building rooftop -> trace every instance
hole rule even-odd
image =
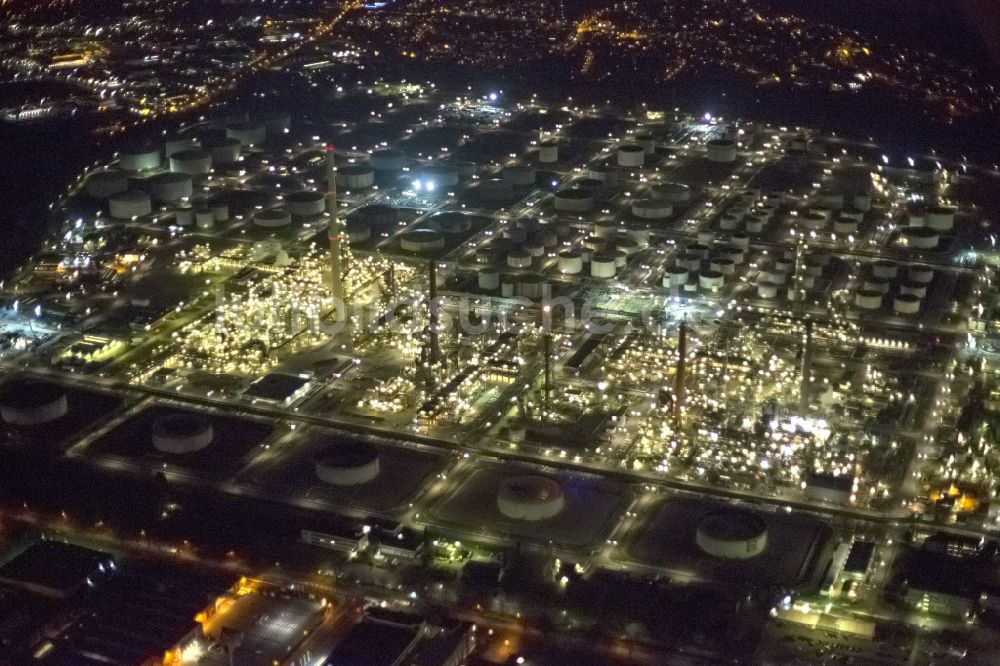
[[[0,568],[0,582],[19,587],[44,596],[65,598],[87,583],[88,576],[93,584],[105,574],[110,572],[111,556],[78,546],[54,541],[39,541],[23,551]]]
[[[418,627],[372,620],[365,618],[351,629],[347,635],[336,647],[325,662],[326,666],[392,666],[412,650],[419,635]]]

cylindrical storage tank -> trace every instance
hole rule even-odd
[[[723,287],[724,277],[720,271],[708,270],[706,271],[700,271],[698,279],[700,289],[712,291]]]
[[[443,191],[449,188],[456,187],[459,183],[459,173],[456,167],[449,165],[432,164],[421,167],[420,172],[420,178],[423,188],[430,191]]]
[[[194,224],[194,212],[190,205],[183,204],[174,209],[174,224],[179,227],[188,227]]]
[[[130,219],[145,216],[151,214],[152,208],[150,195],[145,192],[137,190],[128,190],[113,195],[108,198],[109,212],[113,218],[122,219]]]
[[[650,188],[650,193],[652,198],[673,204],[689,202],[692,196],[692,189],[687,185],[682,183],[670,182],[666,182],[655,185]]]
[[[780,285],[770,282],[762,282],[757,285],[758,297],[766,299],[772,299],[777,297]]]
[[[537,218],[529,217],[521,217],[514,220],[514,225],[518,228],[524,229],[526,232],[531,233],[538,231],[540,224],[539,220]]]
[[[782,257],[775,260],[774,268],[779,272],[787,273],[791,272],[793,265],[793,261],[790,259]]]
[[[592,256],[590,268],[592,277],[599,278],[613,278],[616,273],[616,269],[615,254],[606,252],[597,252]]]
[[[379,454],[375,446],[356,440],[346,440],[325,450],[315,461],[315,471],[317,478],[325,483],[338,486],[354,486],[369,483],[378,477],[380,471]]]
[[[226,136],[237,139],[245,146],[258,146],[264,143],[266,136],[266,130],[264,125],[252,122],[232,123],[226,127]]]
[[[807,214],[815,215],[819,215],[823,217],[827,221],[833,218],[833,211],[830,207],[823,205],[814,205],[809,208]]]
[[[921,305],[921,298],[913,294],[901,293],[894,298],[894,310],[896,314],[905,315],[913,315],[919,312]]]
[[[788,276],[788,273],[776,270],[772,270],[770,271],[760,271],[760,277],[761,281],[782,285],[786,284]]]
[[[180,173],[168,172],[154,175],[144,182],[144,187],[154,201],[170,203],[191,197],[193,193],[193,182],[190,175]]]
[[[639,251],[639,246],[634,239],[627,237],[619,238],[615,241],[615,247],[617,250],[622,252],[626,255],[631,255]]]
[[[210,202],[210,206],[213,216],[215,222],[223,222],[229,219],[229,207],[227,202],[223,200],[214,200]]]
[[[763,518],[747,510],[725,508],[708,514],[699,521],[696,530],[696,542],[700,549],[710,556],[727,560],[745,560],[757,557],[766,550],[767,542],[767,524]]]
[[[626,266],[627,262],[628,255],[621,250],[613,250],[613,252],[615,259],[615,264],[616,268],[622,268]]]
[[[507,166],[503,170],[503,180],[507,182],[511,187],[527,187],[534,186],[536,171],[533,166],[516,164]]]
[[[799,219],[804,228],[812,231],[821,231],[826,225],[828,217],[820,213],[812,211],[809,211],[799,216]]]
[[[817,199],[818,203],[825,207],[835,210],[839,210],[844,207],[845,196],[843,192],[824,188],[817,193]]]
[[[191,136],[173,136],[165,140],[164,145],[164,153],[168,158],[176,153],[197,148],[199,143]]]
[[[19,378],[6,381],[0,389],[0,418],[6,424],[16,426],[37,426],[54,421],[68,414],[69,407],[65,391],[57,384],[29,379]]]
[[[286,209],[294,216],[301,218],[309,218],[323,214],[326,210],[326,199],[323,193],[315,191],[298,191],[286,196],[284,202]]]
[[[542,257],[545,253],[545,246],[541,239],[535,236],[534,236],[523,243],[523,249],[534,257]]]
[[[634,144],[623,144],[618,148],[617,155],[617,162],[619,166],[633,168],[638,168],[644,165],[645,152],[641,145]]]
[[[544,228],[534,233],[533,236],[541,242],[545,248],[554,248],[558,243],[558,236],[552,228]]]
[[[443,235],[436,231],[428,229],[419,229],[405,232],[400,239],[400,247],[405,251],[420,253],[433,251],[443,249],[445,245],[445,241]]]
[[[727,212],[722,215],[719,219],[719,226],[720,230],[729,231],[735,230],[739,228],[741,223],[741,218],[733,213]]]
[[[475,162],[467,161],[459,161],[452,164],[457,168],[460,180],[466,180],[470,179],[478,173],[478,166]]]
[[[582,240],[582,246],[593,251],[600,251],[606,249],[608,245],[608,241],[606,239],[596,236],[588,236]]]
[[[343,229],[349,243],[356,244],[362,243],[370,239],[372,234],[371,228],[368,224],[356,219],[350,220],[344,225]]]
[[[745,258],[745,250],[734,246],[721,246],[717,249],[720,255],[724,254],[734,261],[737,265],[742,264]]]
[[[478,247],[475,254],[476,259],[476,263],[483,264],[489,264],[494,262],[497,258],[497,251],[490,247]]]
[[[925,214],[925,226],[936,231],[948,231],[952,229],[954,225],[955,209],[951,207],[941,206],[934,206],[926,209]]]
[[[206,136],[202,141],[202,148],[210,153],[213,164],[222,165],[230,165],[238,162],[240,155],[242,144],[238,139],[225,136],[213,136],[210,137]]]
[[[583,190],[574,188],[568,188],[557,191],[554,196],[554,206],[556,211],[572,213],[584,213],[590,211],[594,205],[594,199],[592,194]]]
[[[489,291],[495,291],[499,289],[500,285],[500,275],[499,271],[493,268],[483,268],[478,271],[478,286],[480,290]]]
[[[399,150],[390,148],[375,150],[371,156],[371,164],[376,171],[389,172],[401,171],[406,165],[407,158],[405,154]]]
[[[727,257],[715,257],[710,262],[710,269],[723,275],[733,275],[735,272],[736,263]]]
[[[558,258],[558,269],[561,273],[569,275],[579,274],[583,268],[583,259],[580,252],[572,250],[568,250],[559,253]]]
[[[554,141],[548,141],[544,140],[539,143],[538,150],[538,160],[542,163],[554,163],[558,161],[558,143]]]
[[[814,287],[815,283],[815,276],[806,273],[801,276],[801,280],[800,284],[802,288],[806,289],[810,289]]]
[[[190,149],[192,150],[180,151],[169,156],[170,170],[173,172],[187,174],[194,176],[207,174],[211,171],[212,165],[211,154],[205,150],[199,149]]]
[[[745,230],[749,233],[757,234],[762,232],[766,223],[766,219],[755,215],[753,215],[745,219]]]
[[[734,246],[745,250],[749,248],[750,242],[750,238],[748,234],[742,232],[738,232],[730,235],[730,243]]]
[[[677,261],[678,265],[686,268],[692,272],[696,272],[700,271],[702,258],[700,254],[696,252],[685,252],[679,256]]]
[[[610,164],[593,166],[588,169],[588,178],[602,182],[607,187],[612,188],[617,186],[618,182],[618,167]]]
[[[337,187],[346,190],[361,190],[369,188],[373,186],[375,182],[375,173],[373,168],[367,164],[353,164],[340,167],[338,167],[336,174]]]
[[[889,280],[873,277],[865,280],[864,283],[863,290],[870,291],[876,291],[884,295],[888,293],[891,285]]]
[[[86,185],[86,193],[92,198],[101,200],[106,199],[115,194],[125,192],[129,187],[129,181],[126,173],[119,169],[108,169],[93,173],[87,178]]]
[[[515,292],[519,296],[534,300],[543,298],[546,281],[543,276],[534,273],[521,276],[517,278]]]
[[[153,446],[157,451],[174,455],[179,455],[199,451],[209,446],[214,439],[214,431],[211,421],[206,418],[192,414],[176,414],[161,417],[155,420],[151,428],[151,437]]]
[[[919,250],[934,249],[938,246],[940,238],[938,231],[927,227],[907,227],[902,230],[901,235],[901,242],[906,247]]]
[[[707,142],[707,160],[719,163],[727,163],[734,162],[737,158],[737,147],[734,141],[727,139],[715,139]]]
[[[497,506],[502,515],[510,519],[529,521],[537,521],[553,518],[565,509],[565,501],[562,486],[556,478],[531,474],[506,479],[500,483],[497,495]]]
[[[786,195],[784,191],[773,190],[768,192],[764,195],[765,203],[776,207],[781,205],[784,201]]]
[[[857,233],[858,229],[858,222],[850,218],[840,217],[834,221],[834,225],[833,228],[835,233],[840,234],[852,235]]]
[[[866,310],[873,310],[881,308],[883,301],[884,294],[880,291],[874,291],[863,289],[857,292],[855,296],[855,304],[858,308]]]
[[[594,222],[594,235],[605,240],[610,240],[615,238],[618,234],[618,225],[616,221],[607,219],[602,219]]]
[[[199,208],[195,210],[195,223],[198,229],[202,231],[209,231],[213,229],[215,225],[215,219],[211,208],[206,207],[204,208]]]
[[[864,212],[855,208],[841,210],[839,216],[842,219],[851,219],[860,224],[864,218]]]
[[[896,277],[898,273],[898,264],[892,261],[886,260],[878,260],[872,263],[872,273],[876,278],[885,279],[892,279]]]
[[[925,298],[927,293],[927,285],[924,283],[907,280],[900,284],[899,289],[899,294],[907,294],[915,296],[921,299]]]
[[[710,248],[714,247],[715,237],[714,231],[709,230],[701,230],[696,234],[697,244]]]
[[[129,171],[143,171],[155,169],[159,167],[161,163],[161,155],[158,147],[148,146],[150,147],[139,147],[123,150],[119,155],[119,168]]]
[[[508,240],[515,244],[524,242],[527,238],[527,233],[525,229],[512,226],[508,226],[503,231],[503,238]]]
[[[675,266],[668,269],[663,279],[663,286],[668,287],[679,287],[686,283],[689,277],[690,273],[689,269],[683,266]]]
[[[926,266],[911,265],[907,269],[907,276],[909,280],[925,284],[929,283],[933,280],[935,273],[934,269]]]
[[[709,258],[711,250],[708,246],[700,243],[693,243],[687,246],[686,251],[689,253],[698,255],[701,260],[705,260]]]
[[[480,181],[478,188],[478,194],[482,199],[495,202],[508,200],[514,197],[514,190],[512,185],[508,180],[496,178]]]
[[[290,212],[282,207],[275,209],[268,209],[255,212],[253,221],[256,226],[264,228],[275,228],[284,227],[290,225],[292,220]]]
[[[865,212],[870,211],[872,204],[872,195],[865,193],[862,193],[853,195],[852,206],[860,211]]]
[[[523,249],[514,249],[507,254],[506,261],[508,267],[521,269],[531,267],[533,258],[529,252]]]
[[[515,296],[515,283],[511,280],[506,279],[501,282],[501,296],[507,298]]]
[[[633,216],[643,219],[651,219],[660,220],[668,218],[673,214],[673,207],[669,202],[652,199],[635,199],[632,204],[631,209]]]

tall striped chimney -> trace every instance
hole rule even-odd
[[[331,292],[337,308],[335,315],[338,319],[343,316],[346,303],[346,298],[344,290],[341,242],[341,230],[338,215],[336,189],[336,174],[335,147],[329,143],[326,147],[327,211],[329,216],[328,237],[330,244],[330,255],[331,259],[330,282]]]

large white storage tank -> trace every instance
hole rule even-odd
[[[513,187],[529,187],[535,185],[536,172],[535,168],[529,165],[514,164],[508,166],[503,169],[502,178]]]
[[[539,143],[538,150],[538,159],[540,163],[554,163],[558,161],[559,155],[558,143],[553,140],[544,140]]]
[[[713,139],[706,143],[708,161],[722,163],[734,162],[737,157],[737,147],[734,141],[727,139]]]
[[[554,196],[554,205],[556,210],[561,212],[578,213],[584,213],[590,211],[594,205],[594,199],[592,194],[584,190],[575,188],[566,188],[556,192]]]
[[[119,167],[128,171],[144,171],[156,169],[161,165],[161,156],[159,148],[154,146],[147,147],[137,147],[124,150],[119,154]]]
[[[562,486],[556,478],[532,474],[510,478],[500,483],[497,496],[497,507],[504,516],[515,520],[536,521],[551,518],[562,512],[565,507],[565,500]]]
[[[767,545],[767,525],[763,518],[749,511],[729,508],[711,512],[699,521],[696,530],[696,544],[707,554],[721,559],[734,560],[744,560],[753,558],[763,553]]]
[[[643,219],[662,220],[669,218],[673,213],[673,206],[669,202],[653,199],[638,199],[633,201],[631,208],[631,212],[635,217]]]
[[[108,198],[109,212],[112,217],[118,219],[130,219],[150,215],[152,211],[152,203],[149,193],[137,190],[127,190],[112,195]]]
[[[369,188],[373,186],[375,182],[375,172],[373,166],[366,164],[352,164],[337,168],[336,179],[337,187],[343,190],[361,190]]]
[[[287,209],[292,215],[301,218],[307,218],[317,216],[323,214],[326,209],[326,199],[323,193],[315,191],[299,191],[286,196],[284,201]]]
[[[258,211],[254,214],[254,224],[259,227],[271,229],[285,227],[291,224],[292,219],[289,211],[283,208],[277,208]]]
[[[190,149],[171,154],[169,158],[170,170],[177,173],[182,173],[194,176],[209,174],[212,168],[212,162],[211,153],[202,149]]]
[[[618,148],[617,155],[617,162],[619,166],[633,168],[638,168],[644,165],[645,152],[641,145],[635,144],[623,144]]]
[[[665,182],[652,186],[650,190],[651,197],[655,199],[665,201],[672,204],[683,203],[690,201],[692,194],[691,187],[683,183],[669,182]]]
[[[172,203],[191,197],[193,193],[193,184],[192,177],[188,174],[172,172],[158,173],[144,181],[144,187],[150,195],[154,201]]]
[[[388,148],[376,150],[372,153],[371,162],[373,167],[376,171],[391,172],[401,171],[406,165],[406,155],[400,150]]]

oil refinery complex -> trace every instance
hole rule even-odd
[[[557,563],[542,575],[571,608],[600,586],[628,585],[629,577],[746,590],[739,612],[755,608],[790,632],[817,626],[868,646],[892,644],[879,627],[968,627],[997,608],[1000,591],[994,556],[1000,509],[1000,459],[992,447],[998,415],[997,230],[1000,173],[931,156],[891,158],[878,148],[811,131],[661,109],[553,105],[487,92],[446,93],[433,84],[377,81],[338,89],[329,126],[299,122],[295,114],[207,118],[124,150],[81,174],[49,208],[58,229],[35,258],[3,284],[1,415],[7,453],[116,484],[151,484],[156,516],[247,502],[247,521],[280,535],[260,552],[302,549],[346,564],[369,557],[383,567],[461,568],[464,582],[486,580],[500,553],[515,562],[542,555]],[[288,592],[287,582],[242,580],[198,619],[202,629],[172,645],[163,663],[204,663],[229,636],[213,618],[228,613],[227,628],[267,606],[290,627],[311,629],[340,612],[335,601]],[[383,663],[466,663],[415,661],[430,639],[469,634],[372,607],[322,663],[352,663],[354,645],[382,641],[399,654]],[[497,614],[532,613],[530,602],[493,592],[485,603]],[[317,657],[318,645],[294,643],[263,661]],[[240,636],[274,647],[274,637],[248,621]],[[138,538],[154,528],[121,516],[117,529]],[[936,581],[926,569],[970,565],[953,580]],[[783,638],[761,648],[778,658],[794,648]],[[889,645],[878,663],[907,661]],[[181,533],[204,531],[195,515]],[[428,583],[418,595],[446,594]]]

